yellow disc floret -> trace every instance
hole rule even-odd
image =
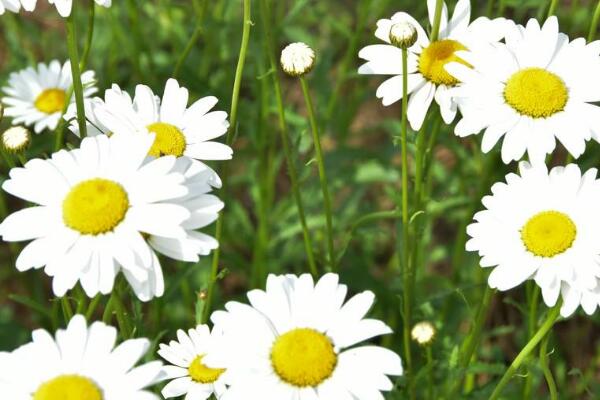
[[[433,42],[427,47],[423,49],[418,61],[418,68],[420,73],[429,81],[437,85],[455,86],[460,81],[448,73],[445,69],[446,64],[453,62],[457,62],[470,67],[470,65],[454,53],[461,50],[467,50],[467,48],[459,42],[454,40],[446,39]]]
[[[312,387],[317,386],[331,376],[337,364],[337,355],[329,338],[316,330],[305,328],[300,328],[289,331],[276,339],[271,350],[271,360],[274,370],[282,380],[296,387]]]
[[[184,135],[180,129],[173,125],[166,123],[158,122],[146,126],[149,132],[155,133],[155,140],[148,154],[155,157],[159,157],[167,155],[182,156],[186,148],[186,140]]]
[[[37,390],[33,396],[32,400],[103,400],[103,394],[99,387],[90,379],[77,375],[62,375],[42,384]]]
[[[541,68],[525,68],[513,74],[507,82],[504,91],[504,97],[507,103],[520,114],[535,118],[547,118],[558,112],[563,111],[569,98],[569,93],[565,84],[561,78],[553,73]]]
[[[51,114],[61,112],[64,108],[66,100],[66,93],[63,89],[55,88],[51,88],[43,91],[39,94],[34,103],[36,109],[43,113],[47,114]]]
[[[63,218],[65,225],[83,234],[96,235],[105,233],[111,231],[124,219],[129,207],[129,199],[127,193],[121,185],[113,181],[101,178],[95,178],[89,180],[83,181],[72,188],[63,201]]]
[[[204,355],[199,355],[193,360],[188,369],[188,371],[192,380],[198,383],[207,384],[212,383],[218,380],[221,375],[225,372],[225,369],[216,369],[205,366],[202,362]]]
[[[559,211],[545,211],[537,214],[529,219],[525,224],[521,230],[521,238],[528,251],[537,256],[549,258],[555,256],[564,252],[570,248],[575,240],[577,231],[576,226],[569,216]]]

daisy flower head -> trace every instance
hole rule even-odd
[[[116,275],[122,271],[140,300],[147,301],[164,293],[164,283],[160,264],[156,255],[147,244],[143,235],[153,235],[165,238],[186,239],[188,235],[183,225],[191,215],[189,209],[172,200],[188,195],[189,191],[183,175],[173,170],[176,160],[173,156],[148,161],[146,155],[154,140],[151,135],[101,135],[83,140],[79,149],[55,152],[49,160],[34,159],[27,162],[23,168],[15,168],[10,171],[10,177],[2,186],[5,191],[35,205],[9,215],[0,225],[0,234],[5,241],[31,241],[22,251],[16,261],[16,268],[21,271],[45,267],[44,272],[53,278],[53,292],[61,297],[79,281],[88,296],[111,293]]]
[[[431,42],[424,29],[413,17],[403,12],[396,13],[392,18],[378,21],[375,36],[387,44],[368,45],[359,52],[359,57],[367,61],[359,69],[359,74],[387,75],[391,77],[382,83],[377,90],[377,97],[381,99],[384,106],[388,106],[402,99],[403,90],[402,85],[404,72],[408,74],[408,93],[410,97],[408,104],[408,119],[413,130],[420,130],[429,107],[434,99],[440,107],[442,117],[446,123],[451,123],[456,116],[457,106],[448,90],[460,82],[443,68],[449,63],[456,62],[469,66],[467,62],[460,57],[460,52],[468,49],[474,51],[491,43],[499,42],[504,36],[506,27],[510,22],[502,18],[491,20],[482,16],[470,23],[470,0],[459,0],[450,20],[446,5],[443,6],[438,39]],[[408,71],[402,71],[402,50],[391,43],[390,34],[401,25],[406,23],[412,25],[417,33],[417,40],[408,50]],[[436,0],[428,0],[429,20],[433,24]]]
[[[381,398],[381,391],[389,391],[394,386],[388,376],[402,375],[401,360],[397,354],[384,348],[372,345],[356,346],[361,342],[382,335],[392,333],[391,329],[379,320],[364,318],[374,302],[373,292],[366,291],[353,297],[344,304],[348,287],[339,283],[337,274],[326,274],[315,284],[311,276],[305,275],[268,276],[266,290],[253,290],[248,293],[249,305],[233,302],[226,303],[226,311],[216,311],[211,317],[216,329],[222,330],[223,335],[205,357],[206,365],[212,368],[227,368],[225,379],[229,387],[224,399],[230,400],[263,398],[265,393],[269,393],[269,398],[282,400],[303,399],[360,399]]]
[[[280,62],[282,68],[285,73],[293,77],[299,77],[307,74],[314,68],[316,56],[314,50],[306,44],[301,42],[299,42],[290,44],[283,49],[281,53]]]
[[[5,131],[0,138],[4,149],[11,153],[19,153],[25,150],[29,145],[31,141],[31,135],[28,129],[21,126],[13,126]]]
[[[156,136],[153,145],[149,151],[149,155],[156,157],[167,155],[187,157],[198,160],[227,160],[232,158],[233,151],[228,145],[211,140],[224,135],[228,129],[227,113],[223,111],[211,111],[218,102],[217,98],[211,96],[202,98],[188,107],[189,92],[174,79],[168,79],[162,99],[158,98],[147,85],[137,85],[133,99],[116,85],[105,93],[105,105],[96,110],[95,117],[109,132],[135,132],[152,133]]]
[[[445,68],[463,84],[452,92],[460,106],[462,117],[455,129],[455,133],[462,137],[483,132],[482,150],[487,153],[503,137],[501,153],[505,163],[522,158],[526,151],[531,162],[543,162],[546,155],[555,150],[557,138],[574,158],[578,158],[585,150],[586,141],[593,137],[600,140],[600,108],[592,103],[600,100],[600,80],[596,71],[600,68],[600,43],[594,42],[588,45],[582,37],[571,42],[565,34],[560,33],[557,18],[551,16],[541,27],[536,19],[530,19],[526,26],[514,26],[509,28],[505,43],[498,44],[478,53],[467,54],[470,69],[454,62]]]
[[[55,60],[47,64],[39,63],[37,68],[30,67],[10,74],[7,86],[3,88],[4,96],[2,100],[5,106],[5,115],[13,118],[13,124],[23,124],[27,126],[33,126],[35,133],[40,133],[45,129],[55,130],[68,100],[67,92],[72,85],[71,67],[69,61],[61,65],[59,61]],[[84,98],[89,97],[97,91],[95,84],[95,75],[93,71],[87,71],[82,74],[81,78],[84,89]],[[74,96],[69,100],[74,103]]]
[[[484,268],[493,268],[488,281],[490,287],[505,291],[513,288],[532,278],[540,288],[545,302],[549,307],[555,305],[561,292],[564,298],[572,288],[580,293],[599,290],[600,266],[600,243],[597,239],[600,234],[600,213],[597,206],[600,201],[600,183],[597,179],[597,169],[591,169],[582,174],[578,166],[573,164],[548,170],[544,164],[520,162],[520,175],[508,174],[505,181],[492,185],[492,194],[483,198],[484,210],[475,214],[473,223],[467,227],[467,233],[470,237],[466,245],[467,250],[478,252],[481,257],[480,265]],[[564,302],[561,313],[567,316],[573,304]]]
[[[144,389],[157,383],[161,376],[161,363],[157,361],[136,366],[139,360],[143,357],[150,347],[150,341],[146,339],[134,339],[128,340],[115,347],[117,333],[116,329],[101,322],[94,322],[88,327],[83,315],[76,315],[70,321],[66,329],[57,331],[55,337],[45,330],[37,330],[32,333],[32,341],[8,354],[0,355],[0,388],[4,385],[3,397],[12,400],[55,400],[62,399],[111,400],[159,400],[158,396]]]
[[[160,344],[158,354],[172,365],[163,366],[164,378],[171,381],[162,389],[162,395],[166,398],[176,397],[186,395],[186,400],[206,400],[213,394],[219,400],[226,390],[224,378],[225,369],[215,369],[208,367],[203,363],[203,359],[213,346],[219,334],[216,330],[211,331],[207,325],[200,325],[194,329],[190,329],[187,333],[182,330],[177,331],[177,341],[171,341],[168,345]]]

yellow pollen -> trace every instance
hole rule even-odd
[[[541,68],[525,68],[513,74],[507,81],[504,91],[504,97],[506,102],[519,113],[534,118],[547,118],[558,112],[563,111],[569,98],[568,88],[560,77],[553,73]]]
[[[575,225],[568,215],[561,212],[551,210],[538,213],[527,221],[521,230],[521,238],[528,251],[537,256],[550,258],[562,253],[569,249],[572,245],[576,237],[577,230]]]
[[[72,188],[63,201],[63,218],[65,225],[83,234],[94,235],[102,234],[111,231],[124,219],[129,207],[129,199],[127,193],[120,184],[110,180],[99,178],[95,178],[89,180],[83,181]]]
[[[99,387],[89,379],[78,375],[62,375],[42,384],[37,390],[33,396],[32,400],[103,400],[103,395]]]
[[[51,114],[61,112],[64,108],[66,100],[66,94],[64,90],[57,88],[51,88],[43,91],[39,94],[34,103],[36,109],[43,113],[47,114]]]
[[[330,339],[323,334],[312,329],[300,328],[289,331],[276,339],[271,350],[271,360],[274,370],[282,380],[296,387],[316,387],[331,376],[337,364],[337,357]]]
[[[170,124],[159,122],[146,126],[149,132],[155,133],[155,140],[148,154],[155,157],[159,157],[167,155],[182,156],[186,148],[186,140],[184,135],[180,129]]]
[[[198,383],[207,384],[212,383],[218,380],[220,376],[224,373],[225,369],[215,369],[205,366],[202,362],[204,355],[198,355],[192,362],[188,369],[190,376],[194,381]]]
[[[451,62],[457,62],[470,67],[472,66],[455,54],[456,51],[467,50],[467,48],[459,42],[454,40],[446,39],[433,42],[427,47],[423,49],[418,61],[418,68],[420,73],[429,81],[437,85],[441,85],[454,86],[460,82],[445,70],[445,65]]]

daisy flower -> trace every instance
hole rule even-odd
[[[600,270],[600,216],[597,206],[600,202],[600,182],[596,179],[597,169],[591,169],[583,174],[575,163],[564,167],[555,167],[549,173],[544,163],[533,165],[526,162],[520,162],[520,175],[510,174],[506,176],[506,183],[497,183],[492,186],[492,194],[483,198],[482,202],[486,209],[475,214],[475,222],[466,228],[470,239],[466,245],[467,251],[477,251],[481,257],[480,265],[484,268],[493,268],[488,281],[490,287],[504,291],[515,287],[532,278],[541,289],[545,303],[550,307],[555,305],[561,292],[565,298],[570,287],[580,293],[598,290]],[[563,315],[568,315],[572,306],[572,302],[565,302],[561,311]]]
[[[325,400],[375,399],[382,398],[381,391],[389,391],[394,387],[387,375],[396,376],[402,373],[401,361],[398,355],[391,351],[381,347],[369,345],[356,347],[359,343],[377,336],[392,333],[391,329],[381,321],[364,318],[374,301],[374,293],[367,291],[356,295],[344,304],[348,287],[339,283],[337,274],[325,274],[315,285],[311,276],[307,274],[299,276],[268,276],[266,291],[254,290],[248,293],[249,305],[233,302],[226,303],[226,311],[217,311],[211,317],[216,329],[222,330],[223,335],[205,357],[206,365],[212,368],[226,368],[228,373],[224,377],[230,387],[221,399],[228,400],[263,398],[266,392],[270,398],[282,400],[304,399]]]
[[[191,215],[189,209],[173,201],[189,194],[190,190],[185,184],[185,176],[173,170],[177,159],[173,157],[145,160],[154,139],[151,135],[116,135],[109,138],[104,135],[83,139],[80,149],[55,152],[49,160],[33,159],[23,167],[10,170],[10,179],[2,184],[5,191],[36,205],[11,214],[0,225],[0,234],[5,241],[31,241],[17,257],[16,266],[20,271],[45,267],[45,272],[53,278],[53,291],[58,296],[62,296],[79,281],[88,296],[111,293],[116,274],[121,270],[140,299],[146,301],[163,294],[164,284],[159,260],[144,239],[143,235],[153,235],[165,238],[185,239],[189,236],[183,224]]]
[[[20,0],[0,0],[0,15],[4,14],[6,10],[16,13],[20,12],[21,5]]]
[[[58,330],[55,337],[45,330],[37,330],[32,333],[32,341],[8,354],[0,354],[0,387],[3,387],[3,397],[12,400],[45,400],[68,399],[103,400],[159,400],[158,396],[144,389],[159,382],[161,374],[161,363],[157,361],[135,366],[148,350],[151,342],[146,339],[134,339],[128,340],[115,347],[117,333],[116,329],[101,322],[95,322],[88,327],[83,316],[77,314],[71,320],[65,330]]]
[[[22,124],[34,127],[34,132],[39,133],[46,129],[54,130],[57,126],[67,101],[67,92],[72,85],[72,78],[70,64],[68,60],[63,66],[55,59],[48,64],[39,63],[37,68],[30,67],[18,72],[11,73],[8,82],[8,86],[3,88],[4,96],[2,101],[6,106],[4,115],[13,117],[13,124]],[[87,71],[82,74],[81,78],[84,89],[84,98],[88,97],[96,92],[94,71]],[[73,95],[70,102],[76,102]]]
[[[550,17],[541,28],[537,20],[531,18],[526,26],[509,27],[505,42],[490,47],[485,51],[463,54],[473,68],[468,68],[456,63],[449,64],[446,69],[463,84],[452,92],[460,106],[462,117],[455,129],[456,134],[462,137],[483,132],[482,149],[486,153],[504,136],[501,153],[504,163],[521,159],[526,151],[532,162],[543,162],[546,155],[555,150],[557,138],[574,158],[578,158],[585,150],[586,141],[593,137],[600,140],[600,108],[592,103],[600,101],[600,78],[597,73],[600,68],[600,42],[587,43],[581,38],[570,42],[565,34],[559,33],[557,17]]]
[[[507,26],[510,22],[502,18],[491,20],[482,16],[469,24],[471,9],[469,0],[459,0],[455,8],[452,18],[448,19],[447,6],[443,6],[438,40],[431,42],[422,26],[411,16],[403,12],[396,13],[392,18],[378,21],[375,36],[387,44],[370,45],[359,51],[359,57],[368,61],[359,68],[359,74],[387,75],[392,76],[380,85],[377,91],[377,97],[382,99],[383,106],[390,105],[402,99],[402,87],[403,75],[401,50],[390,43],[390,32],[394,25],[407,22],[414,26],[417,32],[417,42],[408,49],[408,92],[410,96],[407,112],[409,121],[413,130],[420,130],[429,107],[434,99],[439,106],[444,121],[449,124],[454,120],[458,106],[449,93],[449,89],[457,85],[460,81],[448,73],[444,68],[448,63],[457,62],[468,65],[457,53],[462,50],[475,50],[488,44],[497,42],[503,38]],[[433,24],[436,0],[428,0],[429,20]]]
[[[184,156],[198,160],[227,160],[232,158],[232,149],[227,145],[211,140],[225,135],[229,126],[226,113],[222,111],[211,111],[218,101],[216,97],[205,97],[187,107],[189,95],[187,88],[180,87],[176,79],[168,79],[162,100],[157,97],[147,85],[137,85],[133,99],[116,85],[105,93],[105,106],[96,108],[95,119],[110,132],[134,132],[155,133],[155,141],[148,154],[157,157],[165,155]]]
[[[189,330],[187,334],[182,330],[177,331],[178,341],[171,341],[169,345],[161,344],[158,353],[163,358],[171,364],[163,367],[165,379],[171,380],[162,391],[162,395],[166,398],[176,397],[186,395],[186,400],[205,400],[214,394],[218,400],[226,390],[223,376],[225,369],[213,369],[206,366],[203,362],[203,358],[215,343],[215,339],[218,335],[214,329],[212,333],[207,325],[200,325],[196,328]]]

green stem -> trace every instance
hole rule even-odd
[[[9,169],[13,169],[16,165],[10,154],[7,151],[1,143],[0,145],[0,153],[5,163]]]
[[[432,29],[430,41],[433,42],[438,41],[441,20],[441,16],[444,3],[444,1],[442,0],[437,0],[436,5],[433,24]]]
[[[590,42],[594,40],[596,34],[598,23],[600,19],[600,1],[598,1],[598,3],[595,9],[590,26],[589,32],[587,37],[587,41]]]
[[[180,55],[175,66],[173,74],[173,78],[177,78],[179,75],[181,70],[191,51],[198,40],[202,32],[202,25],[204,20],[204,16],[206,7],[206,1],[202,1],[201,5],[197,5],[196,16],[196,27],[192,35],[186,45],[183,51]]]
[[[401,258],[403,282],[403,332],[404,360],[406,363],[406,374],[408,381],[409,394],[411,399],[416,398],[412,367],[412,358],[410,333],[411,327],[411,310],[412,306],[411,297],[411,275],[409,259],[409,222],[408,199],[408,175],[407,120],[407,112],[408,98],[407,94],[408,82],[407,74],[403,74],[403,86],[401,132],[402,184],[401,202],[402,218]],[[407,71],[408,49],[402,48],[402,65],[403,71]]]
[[[77,119],[81,137],[83,140],[87,135],[86,124],[83,93],[83,88],[81,80],[81,72],[79,66],[79,58],[77,44],[77,38],[74,13],[76,7],[74,4],[72,14],[67,19],[67,42],[70,61],[74,92],[75,96],[77,113]]]
[[[84,71],[87,65],[92,44],[93,40],[95,21],[95,9],[96,3],[92,0],[89,8],[87,32],[86,41],[83,53],[80,62],[80,70]]]
[[[548,11],[547,18],[554,16],[557,8],[558,2],[558,0],[550,0],[550,5]]]
[[[537,311],[540,292],[540,287],[532,281],[528,283],[527,300],[529,305],[528,322],[528,339],[530,339],[534,336],[537,326]],[[531,398],[531,393],[533,385],[533,374],[530,370],[525,379],[525,383],[523,389],[523,399],[526,400]]]
[[[323,198],[326,221],[327,244],[329,257],[329,265],[332,271],[336,270],[335,254],[333,238],[333,232],[332,211],[331,200],[328,183],[322,151],[320,135],[318,125],[316,120],[314,107],[307,81],[304,77],[300,77],[300,81],[307,108],[312,131],[318,169]]]
[[[540,365],[543,371],[548,387],[550,394],[550,400],[558,400],[558,393],[556,383],[549,365],[547,346],[551,335],[550,331],[544,338],[541,343],[540,348],[539,357]]]
[[[491,18],[494,14],[495,2],[495,0],[488,0],[487,9],[487,13],[486,15]]]
[[[240,90],[249,42],[252,23],[251,16],[251,0],[243,0],[243,27],[242,38],[238,61],[235,74],[232,97],[230,115],[230,127],[225,141],[229,146],[232,143],[237,124],[237,114]],[[213,252],[211,267],[211,273],[209,278],[207,295],[202,316],[202,322],[206,323],[210,314],[214,292],[218,274],[221,246]],[[220,245],[223,232],[223,211],[216,223],[215,238]],[[222,192],[226,191],[228,169],[225,163],[222,173],[222,179],[223,183]]]
[[[556,305],[550,310],[546,319],[536,333],[525,346],[517,356],[512,363],[503,376],[493,392],[489,400],[497,400],[505,387],[516,373],[523,362],[528,356],[548,333],[559,318],[562,301],[558,301]]]
[[[434,393],[434,380],[433,371],[434,373],[433,365],[433,361],[432,348],[431,343],[426,346],[427,375],[428,379],[427,400],[435,400]]]
[[[66,324],[71,320],[74,315],[72,307],[69,300],[67,296],[64,296],[60,298],[61,306],[63,314],[63,317]]]
[[[303,202],[299,186],[297,173],[289,140],[288,126],[287,126],[280,80],[278,73],[278,66],[275,55],[273,40],[271,29],[271,17],[270,8],[267,0],[260,0],[260,8],[262,15],[262,19],[266,45],[273,78],[273,84],[279,120],[279,129],[283,148],[288,170],[288,174],[291,182],[291,188],[295,202],[303,233],[304,244],[310,271],[316,279],[318,272],[314,255],[312,242],[306,220]]]

